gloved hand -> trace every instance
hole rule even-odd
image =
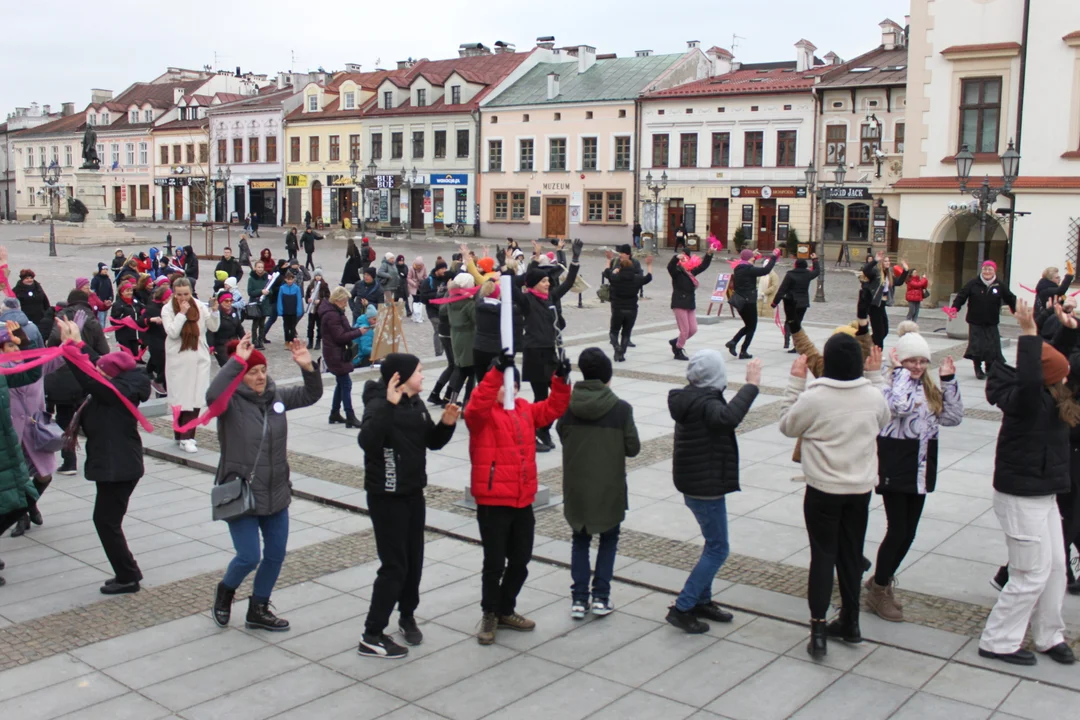
[[[773,255],[777,257],[777,258],[782,254],[783,250],[781,247],[775,247],[773,251]]]
[[[580,255],[583,248],[583,242],[579,239],[575,239],[572,244],[572,261],[576,263],[579,262]]]
[[[506,251],[501,248],[497,248],[496,253],[496,259],[497,263],[500,268],[504,266],[506,262]]]
[[[568,382],[569,377],[571,370],[571,363],[569,359],[564,358],[564,359],[556,365],[555,375],[560,378],[565,382]]]
[[[950,320],[955,320],[958,315],[958,310],[951,306],[946,306],[942,308],[943,312],[947,315]]]
[[[510,352],[508,348],[504,348],[503,351],[492,360],[491,367],[500,371],[501,372],[514,367],[514,355]]]

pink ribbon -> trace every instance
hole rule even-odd
[[[122,328],[126,328],[134,330],[138,332],[148,332],[150,328],[147,326],[140,326],[135,319],[126,316],[114,320],[114,324],[102,329],[105,333],[114,332]]]
[[[202,414],[193,420],[183,425],[179,425],[179,416],[182,410],[180,405],[172,405],[174,430],[179,433],[184,433],[196,428],[201,425],[207,425],[210,421],[224,413],[231,398],[243,380],[244,372],[240,372],[216,400],[212,402]]]
[[[435,299],[428,301],[432,304],[442,305],[471,298],[479,292],[481,286],[477,286],[468,289],[456,288],[451,288],[450,292],[448,297]]]
[[[775,309],[774,321],[777,327],[781,329],[782,333],[784,332],[784,326],[780,318],[780,309],[778,305]]]
[[[13,297],[17,297],[16,296],[8,282],[7,278],[9,265],[5,264],[0,266],[0,290]]]

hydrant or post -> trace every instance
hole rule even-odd
[[[172,239],[171,232],[168,232],[166,238],[167,247],[166,250],[166,256],[171,257],[173,253]]]

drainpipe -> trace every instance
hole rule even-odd
[[[481,224],[480,212],[481,172],[482,163],[481,152],[482,143],[481,138],[482,129],[481,114],[478,106],[475,110],[470,113],[476,125],[475,177],[474,188],[474,200],[473,204],[475,236],[479,237]]]
[[[1015,148],[1017,152],[1021,152],[1024,101],[1025,95],[1027,58],[1030,14],[1030,0],[1024,0],[1021,47],[1019,65],[1018,98],[1017,109]],[[1011,192],[1007,194],[1010,199],[1010,208],[1011,212],[1007,243],[1007,250],[1005,254],[1005,265],[1003,273],[1007,287],[1010,281],[1012,250],[1014,246],[1014,241],[1017,199],[1015,194]]]
[[[640,97],[635,99],[634,104],[635,145],[634,154],[634,161],[632,164],[632,171],[634,175],[634,198],[635,222],[640,222],[640,174],[639,170],[640,164],[642,103]],[[657,230],[654,227],[654,236]]]

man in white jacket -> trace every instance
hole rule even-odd
[[[811,548],[808,595],[811,618],[811,638],[807,650],[816,660],[826,656],[828,634],[852,643],[862,642],[859,626],[859,601],[863,551],[871,494],[877,482],[877,436],[890,420],[890,412],[882,393],[881,350],[875,347],[864,363],[858,342],[848,334],[835,334],[823,347],[823,376],[807,384],[807,357],[802,355],[793,363],[779,430],[788,437],[802,437],[801,461],[807,484],[803,511]],[[842,603],[840,617],[826,628],[825,619],[831,600],[834,568],[838,578]]]

